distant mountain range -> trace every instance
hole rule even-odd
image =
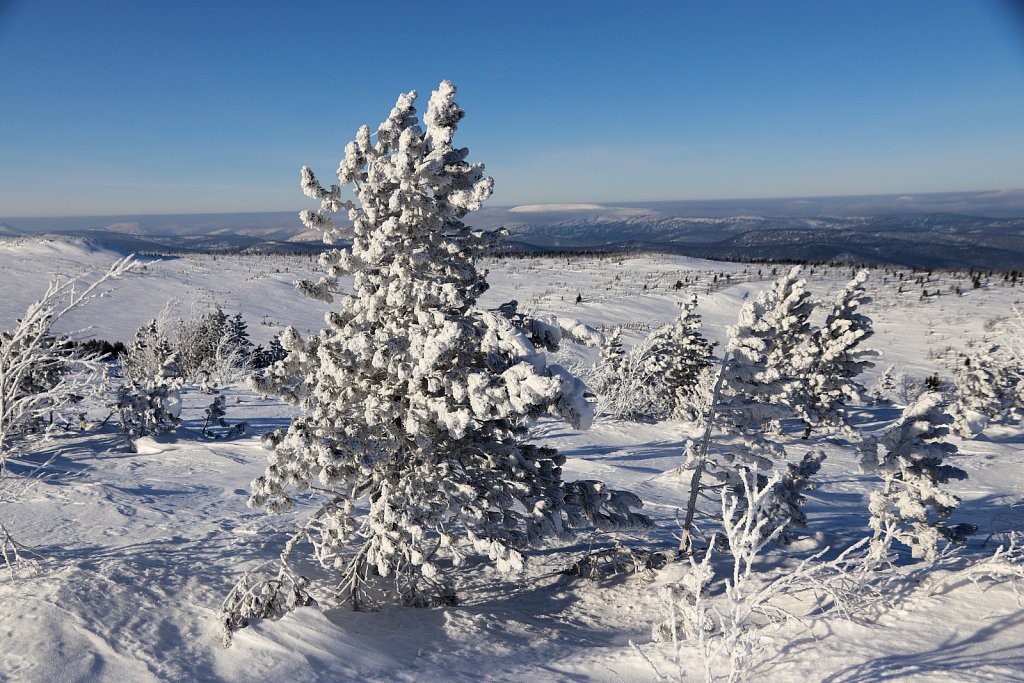
[[[622,250],[662,251],[714,259],[828,261],[930,267],[1024,269],[1024,191],[859,197],[599,204],[527,205],[508,208],[487,208],[467,218],[473,225],[486,229],[505,227],[511,233],[507,248],[527,251]],[[152,252],[182,251],[231,252],[317,251],[324,248],[317,233],[304,229],[295,212],[212,214],[1,219],[0,235],[44,232],[77,235],[121,251]]]
[[[915,267],[1024,269],[1024,218],[992,218],[943,214],[925,214],[835,218],[742,217],[722,218],[665,218],[635,217],[597,222],[576,218],[551,223],[507,225],[513,240],[526,249],[622,251],[631,249],[675,253],[720,260],[759,260],[895,264]]]

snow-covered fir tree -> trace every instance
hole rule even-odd
[[[999,366],[994,356],[997,349],[989,349],[981,353],[966,356],[956,375],[956,400],[953,411],[954,418],[953,429],[960,436],[968,437],[980,433],[990,421],[998,418],[1006,406],[999,374]]]
[[[261,370],[270,366],[286,357],[287,353],[281,344],[280,335],[275,335],[268,344],[266,348],[261,345],[256,347],[252,353],[252,368],[256,370]]]
[[[288,428],[267,435],[269,467],[253,484],[249,505],[279,511],[291,508],[296,494],[318,496],[323,502],[296,537],[310,541],[316,561],[336,575],[339,595],[358,607],[372,605],[382,591],[410,604],[433,604],[454,599],[448,567],[462,565],[472,551],[488,556],[501,570],[516,571],[524,565],[521,549],[547,536],[561,535],[582,518],[611,527],[648,521],[629,510],[638,500],[588,482],[564,484],[561,475],[562,454],[527,442],[527,419],[548,414],[583,429],[591,423],[593,407],[580,380],[547,361],[524,331],[502,314],[479,309],[475,302],[488,285],[474,262],[498,237],[466,226],[461,219],[490,196],[493,181],[451,141],[464,112],[454,101],[455,87],[445,81],[431,96],[421,129],[414,106],[416,92],[404,93],[375,134],[364,125],[348,145],[338,170],[339,185],[324,188],[308,168],[301,170],[304,193],[321,201],[321,210],[301,214],[307,226],[321,230],[329,243],[341,235],[328,214],[344,210],[352,224],[352,247],[330,251],[320,258],[326,277],[299,285],[302,292],[337,305],[326,317],[327,328],[306,339],[290,328],[280,338],[289,355],[253,382],[260,391],[276,393],[302,409]],[[225,607],[225,626],[235,628],[267,606],[271,615],[281,604],[273,599],[247,603],[245,590],[234,592]],[[341,293],[336,277],[352,273],[354,293]],[[353,186],[356,201],[343,200],[341,186]],[[263,585],[272,592],[284,581]]]
[[[799,463],[787,462],[772,482],[773,490],[766,500],[766,513],[769,519],[765,526],[768,530],[782,529],[778,537],[781,541],[787,543],[793,540],[794,530],[806,527],[807,518],[802,505],[807,501],[804,492],[815,489],[813,478],[820,470],[822,462],[826,457],[823,451],[808,451]]]
[[[662,416],[657,400],[654,371],[648,362],[652,346],[649,338],[627,349],[622,345],[620,328],[616,327],[601,342],[599,359],[588,382],[598,396],[597,411],[614,419],[634,420]]]
[[[976,528],[965,524],[950,524],[947,519],[959,504],[959,499],[942,487],[951,480],[962,480],[968,476],[964,470],[943,463],[947,457],[957,452],[956,446],[945,441],[952,419],[943,408],[941,395],[934,392],[926,392],[904,410],[900,419],[881,435],[866,439],[861,445],[861,467],[864,472],[878,475],[882,481],[881,490],[872,493],[869,500],[870,525],[874,532],[872,546],[874,553],[880,557],[886,555],[890,541],[895,540],[909,547],[914,558],[935,559],[939,541],[962,542]]]
[[[720,367],[717,363],[703,369],[698,376],[692,393],[687,400],[693,415],[689,418],[695,426],[701,429],[706,428],[707,420],[711,417],[711,409],[717,380],[720,374]]]
[[[248,331],[248,326],[241,313],[237,313],[229,319],[225,335],[225,342],[238,352],[246,362],[250,361],[254,347],[250,339]]]
[[[667,416],[666,407],[659,398],[659,377],[649,361],[652,350],[653,339],[647,338],[632,346],[619,357],[612,356],[606,357],[611,361],[606,365],[602,363],[598,370],[601,390],[598,394],[598,411],[612,418],[628,420],[659,419]]]
[[[823,325],[812,332],[810,350],[800,365],[799,380],[792,405],[798,415],[806,424],[805,439],[814,426],[846,427],[847,421],[845,407],[848,403],[867,400],[866,388],[855,380],[864,371],[875,365],[870,359],[878,356],[877,352],[861,345],[873,335],[872,321],[861,309],[871,301],[864,287],[868,274],[868,270],[860,270],[837,295]],[[885,382],[893,381],[891,376]]]
[[[680,304],[680,314],[674,322],[651,333],[649,349],[643,364],[651,377],[656,401],[672,418],[692,420],[698,416],[701,405],[700,395],[702,372],[714,364],[712,345],[701,333],[701,316],[696,312],[697,300],[695,295]]]
[[[599,396],[598,411],[616,419],[660,419],[671,416],[680,419],[696,419],[700,414],[702,372],[713,364],[712,346],[700,332],[700,315],[695,312],[696,298],[681,304],[681,314],[673,323],[658,328],[642,341],[627,349],[623,347],[620,328],[614,328],[601,345],[600,357],[589,382]]]
[[[158,321],[154,318],[140,328],[120,359],[121,368],[126,380],[118,389],[115,410],[123,435],[131,448],[135,449],[135,442],[139,437],[170,432],[180,424],[181,401],[180,390],[184,382],[180,366],[180,356],[173,347],[171,342],[164,334]]]
[[[163,334],[159,328],[158,321],[153,319],[138,329],[134,338],[119,359],[122,373],[129,379],[140,379],[156,376],[160,371],[168,357],[174,353],[169,340]]]
[[[165,339],[155,346],[146,348],[146,355],[155,359],[160,352],[165,354],[159,367],[152,375],[130,377],[118,388],[115,410],[122,433],[131,449],[135,450],[137,441],[140,437],[172,432],[179,426],[182,403],[180,392],[184,381],[178,364],[179,355],[171,349]],[[140,334],[132,345],[139,357]],[[140,332],[144,338],[150,327],[145,325]]]
[[[228,315],[218,306],[213,309],[197,317],[179,320],[173,332],[173,346],[179,354],[179,366],[183,376],[193,382],[202,381],[213,372],[219,349],[230,334]]]
[[[208,391],[214,391],[216,387],[236,381],[247,375],[257,358],[248,334],[247,324],[241,314],[230,316],[217,306],[200,314],[178,319],[163,319],[154,325],[153,332],[159,333],[179,355],[178,365],[182,375],[188,382],[198,384]],[[152,376],[153,372],[146,372],[145,376]]]
[[[891,401],[897,390],[897,371],[896,364],[892,363],[886,367],[876,380],[870,391],[871,396],[880,401]]]
[[[615,327],[605,337],[604,341],[601,345],[596,377],[593,383],[595,391],[601,394],[608,394],[614,386],[621,384],[625,353],[621,339],[621,327]]]
[[[727,327],[728,338],[721,391],[715,409],[724,425],[750,437],[746,440],[752,453],[762,451],[772,458],[784,457],[784,452],[778,444],[761,436],[769,425],[792,415],[792,409],[787,402],[787,391],[792,382],[792,376],[784,373],[789,367],[778,355],[778,337],[775,323],[780,317],[776,311],[788,305],[777,297],[783,288],[776,286],[743,303],[736,325]]]

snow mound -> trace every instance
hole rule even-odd
[[[4,259],[13,258],[50,260],[54,259],[85,264],[106,260],[111,262],[123,256],[123,254],[116,252],[87,239],[38,237],[24,238],[0,242],[0,253]]]

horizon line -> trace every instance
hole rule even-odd
[[[809,195],[704,198],[677,199],[596,201],[525,202],[487,206],[480,210],[493,209],[513,209],[520,206],[555,206],[575,204],[594,204],[602,207],[678,203],[772,201],[872,198],[898,198],[906,196],[923,197],[931,197],[945,195],[962,195],[1009,194],[1020,193],[1024,197],[1024,187],[1018,188],[909,192]],[[75,219],[137,217],[245,215],[250,214],[254,215],[278,213],[293,213],[297,216],[304,209],[298,208],[276,210],[244,211],[217,210],[213,211],[182,211],[130,213],[64,214],[11,215],[0,215],[0,220],[76,218]]]

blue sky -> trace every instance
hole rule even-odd
[[[424,105],[431,89],[445,77],[456,83],[467,116],[456,139],[496,178],[495,205],[958,191],[1024,187],[1024,14],[1016,3],[981,0],[637,2],[608,1],[266,2],[0,0],[0,216],[289,210],[308,207],[298,188],[298,170],[305,163],[328,179],[358,125],[382,120],[401,91],[418,89]]]

